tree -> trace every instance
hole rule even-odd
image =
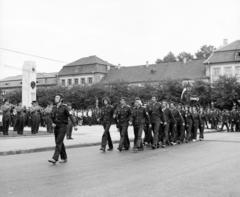
[[[190,53],[184,52],[183,52],[179,53],[179,55],[177,57],[178,61],[183,62],[184,60],[188,61],[194,59],[193,55]]]
[[[170,51],[163,59],[164,62],[176,62],[176,58],[174,54]]]
[[[163,63],[164,61],[162,59],[158,59],[154,62],[157,64]]]
[[[216,50],[216,48],[214,46],[210,45],[204,45],[199,49],[201,50],[198,50],[195,54],[196,58],[199,59],[206,59],[211,55],[214,50]]]

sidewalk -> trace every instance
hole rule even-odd
[[[22,136],[12,137],[0,137],[0,156],[7,155],[27,153],[45,151],[49,150],[53,150],[55,146],[54,138],[54,134],[47,134],[42,127],[40,133],[41,134],[33,135]],[[64,141],[67,148],[72,148],[89,146],[98,145],[100,146],[103,130],[102,126],[96,125],[98,126],[79,126],[77,131],[73,131],[73,140],[66,140]],[[120,134],[117,130],[115,125],[112,125],[110,129],[111,136],[114,143],[118,142],[120,138]],[[128,134],[131,141],[134,137],[132,128],[130,125]],[[206,130],[206,132],[213,132],[213,130]]]

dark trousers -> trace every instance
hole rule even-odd
[[[111,150],[113,147],[113,145],[112,140],[110,134],[110,130],[109,132],[111,125],[111,123],[103,123],[104,132],[102,136],[102,140],[101,145],[102,148],[106,148],[107,143],[109,147]]]
[[[8,135],[9,128],[10,122],[10,117],[3,115],[2,121],[3,127],[3,133],[4,135]]]
[[[167,145],[168,144],[169,145],[170,144],[169,139],[169,131],[170,125],[171,124],[167,123],[163,126],[163,138],[162,139],[163,145]]]
[[[229,131],[229,127],[227,122],[222,122],[221,131],[223,130],[224,126],[226,126],[227,130],[228,133]]]
[[[196,141],[197,137],[197,131],[199,127],[199,121],[194,121],[192,131],[192,139],[195,139]]]
[[[188,123],[187,122],[186,129],[186,139],[187,141],[191,141],[192,137],[192,132],[193,122],[192,121]]]
[[[55,151],[53,157],[54,160],[58,161],[59,157],[60,154],[61,159],[67,159],[67,156],[64,143],[63,143],[65,135],[66,135],[67,127],[67,125],[66,124],[62,124],[60,125],[56,125],[55,130],[54,128],[55,142],[56,146],[55,147]]]
[[[144,125],[144,132],[145,134],[144,139],[144,143],[153,144],[153,138],[150,126],[149,127],[149,123],[148,123]]]
[[[143,125],[139,124],[141,125],[135,125],[133,126],[134,132],[134,148],[142,148],[143,146],[142,141]]]
[[[182,123],[181,121],[177,123],[176,127],[177,137],[177,141],[179,141],[183,142],[185,137],[185,131],[184,133],[185,129],[183,125],[183,121]]]
[[[199,126],[200,136],[198,137],[203,139],[204,137],[204,123],[201,123]]]
[[[22,114],[17,114],[16,121],[15,125],[17,133],[20,135],[24,134],[23,133],[24,125],[24,120],[25,122],[24,117]]]
[[[171,124],[170,122],[169,129],[169,138],[170,142],[176,142],[177,137],[176,124],[177,123],[172,122]]]
[[[121,124],[119,125],[120,137],[119,148],[123,148],[124,147],[125,149],[129,149],[130,145],[130,142],[128,136],[128,124]]]
[[[157,147],[158,145],[159,139],[159,135],[160,121],[155,121],[157,122],[153,122],[151,125],[152,125],[153,135],[153,146]]]
[[[40,124],[40,116],[38,115],[33,115],[31,119],[31,130],[32,134],[34,134],[38,133]]]

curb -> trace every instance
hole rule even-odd
[[[48,146],[50,147],[35,148],[31,149],[19,150],[13,150],[0,152],[0,156],[14,155],[18,154],[22,154],[38,152],[51,151],[55,149],[55,146]],[[101,142],[94,142],[90,143],[84,143],[71,145],[67,145],[66,148],[69,149],[76,148],[80,148],[94,146],[100,146],[101,144]],[[206,131],[205,134],[210,133],[218,133],[220,132],[213,130],[215,131]],[[111,141],[114,143],[119,143],[119,140],[114,140],[116,141]],[[130,142],[133,142],[133,139],[130,139]]]

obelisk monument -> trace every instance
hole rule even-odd
[[[35,62],[31,61],[25,61],[23,65],[22,72],[23,72],[22,77],[22,106],[30,107],[32,102],[36,100],[36,66]]]

